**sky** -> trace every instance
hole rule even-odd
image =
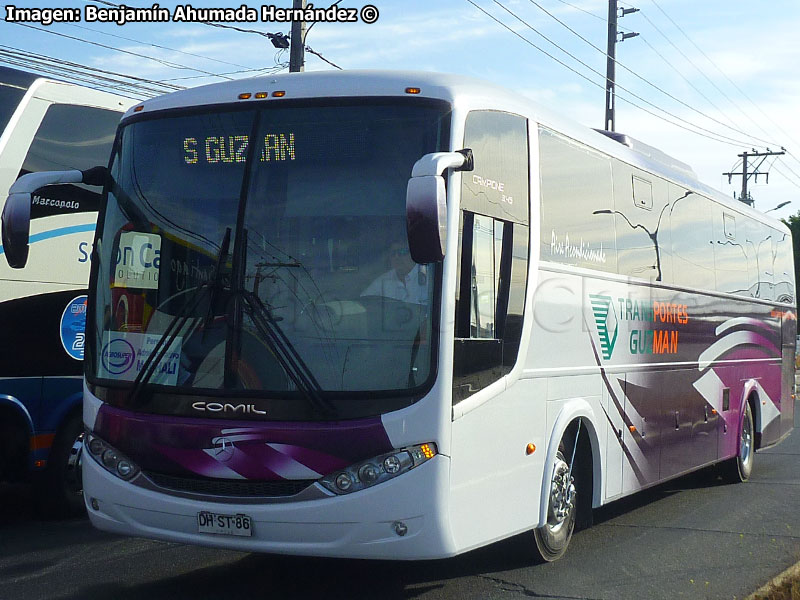
[[[742,189],[740,176],[729,185],[724,172],[741,171],[740,153],[785,147],[788,155],[767,159],[760,169],[769,172],[769,184],[763,175],[748,184],[757,208],[783,219],[800,211],[800,3],[795,0],[641,0],[620,2],[620,7],[641,9],[618,20],[622,30],[641,34],[617,44],[617,88],[616,129],[692,165],[700,180],[730,196]],[[508,88],[591,128],[601,128],[604,124],[608,0],[342,0],[339,6],[360,9],[370,2],[380,11],[376,23],[317,23],[307,32],[306,45],[344,69],[424,70],[474,76]],[[225,80],[207,73],[239,78],[277,69],[288,60],[288,52],[278,53],[264,36],[194,23],[59,23],[36,29],[0,20],[0,64],[8,65],[8,52],[37,53],[97,68],[189,87]],[[19,8],[81,8],[104,3],[84,1],[43,3],[21,0],[13,5]],[[262,32],[289,33],[289,23],[260,22],[228,24]],[[202,0],[191,4],[196,8],[262,7],[261,2]],[[306,54],[306,70],[335,69],[314,55]],[[278,0],[273,6],[288,9],[292,0]],[[130,1],[129,6],[150,7],[152,2]],[[163,1],[158,5],[172,10],[179,3]],[[792,203],[778,210],[770,210],[787,200]]]

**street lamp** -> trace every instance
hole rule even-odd
[[[789,203],[790,205],[792,201],[785,201],[770,209],[764,212],[764,214],[781,208],[788,205]]]

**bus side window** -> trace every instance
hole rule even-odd
[[[115,111],[91,107],[66,104],[53,104],[48,108],[31,144],[22,166],[20,176],[32,172],[73,169],[86,170],[96,166],[107,166],[121,113]],[[82,184],[63,184],[46,187],[41,193],[47,197],[35,198],[31,210],[32,219],[56,214],[98,211],[100,199],[100,189]]]
[[[456,295],[453,388],[453,402],[457,403],[497,380],[511,369],[516,362],[521,334],[528,265],[529,213],[529,178],[527,121],[523,117],[496,111],[473,111],[467,116],[464,147],[472,148],[475,159],[475,171],[465,174],[462,180],[459,267]]]

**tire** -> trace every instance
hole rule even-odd
[[[84,432],[81,413],[75,413],[64,422],[56,437],[49,456],[47,467],[35,481],[39,509],[44,516],[53,518],[79,516],[85,512],[81,473],[81,464]]]
[[[569,473],[569,464],[566,460],[561,447],[557,453],[551,483],[551,492],[549,497],[547,513],[547,521],[544,526],[537,528],[533,530],[536,557],[542,562],[551,562],[560,558],[566,551],[574,530],[578,508],[577,504],[578,494],[575,485],[575,477]]]
[[[723,465],[723,478],[727,481],[733,483],[746,482],[752,474],[755,450],[755,439],[754,424],[751,406],[749,402],[746,405],[739,431],[739,447],[737,452],[737,456],[727,461]]]

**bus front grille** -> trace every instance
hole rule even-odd
[[[296,495],[315,482],[315,480],[250,481],[203,478],[189,478],[151,472],[143,473],[152,483],[161,488],[174,491],[216,496],[235,497],[286,497]]]

